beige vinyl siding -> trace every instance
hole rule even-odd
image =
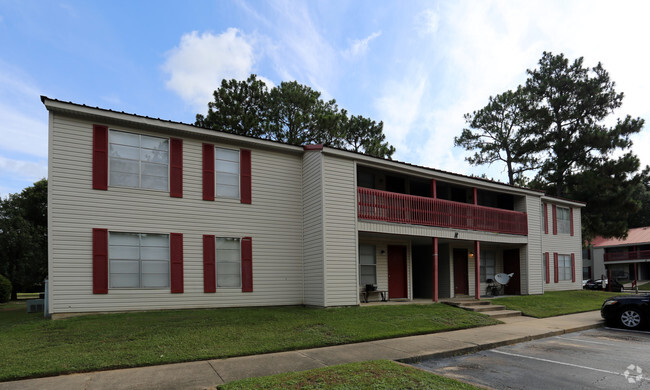
[[[528,217],[528,245],[520,250],[521,288],[521,294],[543,294],[544,275],[542,274],[543,268],[543,258],[541,248],[541,235],[543,234],[542,225],[542,207],[539,197],[528,195],[526,198],[526,202],[525,206]]]
[[[542,233],[542,242],[540,254],[547,252],[549,253],[550,272],[550,279],[549,283],[544,283],[544,291],[575,290],[582,288],[582,253],[581,218],[581,208],[560,203],[554,203],[560,207],[573,208],[573,215],[574,235],[558,233],[556,236],[553,232],[552,203],[549,202],[547,207],[549,228],[549,234]],[[556,284],[554,277],[554,253],[568,255],[575,254],[575,282],[568,280],[560,280]],[[539,214],[543,217],[543,211]],[[540,264],[540,270],[544,269]],[[544,275],[540,279],[544,281]],[[543,205],[539,207],[543,210]]]
[[[356,219],[356,192],[355,165],[353,160],[338,158],[323,154],[324,226],[325,249],[325,306],[357,305],[359,300],[358,287],[358,265]]]
[[[92,190],[92,122],[53,114],[52,119],[49,178],[51,182],[49,196],[51,255],[50,277],[51,295],[51,311],[55,313],[97,311],[115,311],[172,308],[193,308],[303,304],[302,236],[303,232],[302,159],[301,154],[252,148],[252,204],[247,205],[231,199],[202,200],[202,142],[212,142],[216,145],[232,148],[237,145],[218,143],[219,132],[209,139],[183,138],[183,198],[172,198],[164,191],[109,187],[108,191]],[[112,231],[167,234],[174,232],[184,234],[184,294],[171,294],[169,290],[109,290],[108,294],[92,294],[92,228],[105,228]],[[216,293],[203,293],[202,234],[226,237],[252,236],[253,246],[253,293],[243,293],[237,288],[217,289]],[[147,135],[166,136],[161,132],[142,131],[135,127],[115,126],[116,129]]]
[[[303,238],[304,276],[304,304],[308,305],[325,306],[324,283],[324,265],[323,195],[323,180],[322,155],[320,151],[306,151],[303,160],[303,204],[304,226]]]

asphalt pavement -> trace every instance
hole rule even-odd
[[[443,359],[429,359],[414,365],[419,368],[466,382],[495,389],[650,389],[650,332],[632,331],[605,328],[601,328],[500,347],[473,354]]]

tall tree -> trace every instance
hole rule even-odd
[[[507,91],[494,97],[490,97],[487,105],[481,109],[470,114],[465,114],[464,118],[469,127],[464,129],[459,137],[455,137],[454,142],[456,146],[461,146],[468,150],[475,150],[474,155],[465,158],[472,165],[492,164],[496,162],[502,162],[506,165],[509,185],[522,184],[525,179],[524,172],[536,169],[538,162],[535,154],[531,152],[531,139],[526,130],[530,126],[525,115],[527,101],[524,90],[520,87],[515,91]]]
[[[208,103],[208,115],[197,114],[195,124],[202,127],[225,131],[237,134],[275,140],[291,144],[300,145],[311,143],[321,143],[329,146],[353,150],[380,157],[390,158],[396,150],[385,139],[382,121],[378,124],[370,119],[359,116],[348,117],[347,111],[338,107],[335,100],[323,101],[319,92],[293,81],[285,82],[268,90],[265,84],[253,74],[245,81],[223,80],[220,88],[214,92],[214,101]]]
[[[43,281],[47,275],[47,179],[42,179],[32,186],[25,189],[19,194],[11,194],[5,199],[0,199],[0,274],[4,275],[11,281],[13,286],[12,299],[16,299],[16,292],[29,292],[42,291]]]
[[[529,76],[525,86],[531,105],[526,114],[531,122],[535,124],[531,131],[536,151],[546,154],[536,180],[557,196],[566,196],[567,178],[582,171],[597,168],[607,163],[615,152],[626,152],[633,145],[630,136],[637,133],[642,129],[644,121],[640,118],[634,119],[628,116],[611,127],[605,123],[605,119],[622,104],[623,93],[617,93],[614,88],[615,84],[600,64],[590,69],[584,67],[582,56],[570,64],[563,54],[557,55],[548,52],[544,52],[537,69],[527,71]],[[629,161],[615,165],[625,170],[622,174],[633,175],[638,169],[638,158],[636,166]],[[627,160],[635,160],[635,156],[627,156]]]
[[[641,202],[634,198],[646,174],[639,173],[639,159],[629,151],[632,145],[631,137],[642,129],[644,120],[627,116],[610,126],[609,116],[622,105],[623,94],[615,91],[615,85],[600,63],[592,68],[584,67],[582,57],[570,63],[562,54],[556,55],[544,51],[537,69],[529,70],[526,84],[515,92],[508,91],[491,99],[487,107],[466,116],[469,126],[455,141],[470,150],[478,150],[468,161],[479,165],[503,160],[508,168],[510,184],[517,180],[517,170],[510,168],[508,161],[524,170],[535,168],[536,177],[529,185],[553,195],[586,202],[587,206],[583,212],[583,234],[586,239],[594,236],[621,237],[627,235],[627,222],[639,209]]]
[[[252,73],[246,81],[228,80],[222,80],[220,88],[213,93],[214,101],[208,103],[208,112],[206,116],[196,114],[196,125],[242,135],[257,137],[263,137],[267,134],[264,127],[268,101],[268,87]]]

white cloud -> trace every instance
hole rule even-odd
[[[349,48],[345,50],[341,53],[343,57],[348,59],[352,59],[356,57],[364,55],[368,51],[369,43],[373,40],[381,36],[381,31],[373,33],[369,36],[363,39],[353,41]]]
[[[420,110],[422,99],[428,83],[427,76],[420,70],[416,70],[411,72],[405,72],[410,76],[398,81],[394,80],[388,81],[384,86],[381,96],[376,99],[375,104],[376,109],[384,122],[384,133],[386,134],[388,142],[395,146],[397,150],[396,158],[412,162],[412,158],[406,157],[410,151],[407,139],[414,123],[420,118],[421,114]]]
[[[11,159],[0,156],[0,171],[4,174],[10,174],[14,179],[27,180],[33,182],[45,177],[47,177],[47,161],[41,161],[36,162],[32,161],[24,161]]]
[[[440,17],[438,13],[431,9],[427,9],[422,12],[416,17],[416,24],[421,33],[428,34],[435,34],[438,30],[440,21]]]
[[[28,75],[20,69],[0,61],[0,149],[3,153],[18,154],[40,158],[46,158],[48,151],[48,135],[47,114],[38,98],[40,94],[39,90],[33,83]]]
[[[479,109],[487,103],[488,97],[515,88],[526,81],[526,69],[535,68],[543,50],[562,53],[572,60],[581,56],[585,56],[585,66],[595,66],[599,60],[616,83],[617,91],[625,93],[624,106],[614,114],[618,117],[628,114],[650,119],[650,108],[647,104],[647,92],[650,88],[650,78],[645,76],[647,65],[650,61],[650,52],[640,49],[640,37],[650,37],[650,25],[643,20],[650,11],[650,2],[626,2],[613,7],[607,1],[569,2],[529,1],[525,2],[475,1],[441,3],[435,10],[424,10],[415,16],[414,29],[421,33],[417,51],[408,56],[410,67],[419,66],[426,70],[425,75],[404,71],[404,85],[417,85],[417,80],[427,77],[433,86],[423,94],[418,108],[407,113],[408,119],[400,132],[410,136],[394,138],[400,143],[407,143],[408,161],[466,174],[479,174],[483,172],[502,180],[506,177],[498,163],[491,167],[471,167],[463,160],[467,153],[462,149],[453,147],[453,137],[459,135],[464,125],[463,114]],[[634,150],[644,164],[650,164],[650,156],[643,152],[650,147],[650,138],[646,129],[635,138]],[[423,138],[417,133],[425,129],[428,134]],[[390,95],[383,95],[380,99],[389,99]],[[389,80],[386,85],[392,85],[394,81]],[[391,88],[383,88],[389,94]]]
[[[207,103],[212,100],[212,94],[220,85],[222,79],[233,79],[244,80],[251,74],[255,60],[254,43],[252,39],[242,34],[238,29],[230,28],[218,36],[207,31],[200,35],[196,31],[183,35],[179,45],[168,52],[167,59],[162,67],[165,72],[169,74],[169,79],[166,83],[167,87],[180,95],[183,99],[201,110],[205,110]]]

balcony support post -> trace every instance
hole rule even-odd
[[[438,302],[438,238],[434,237],[432,239],[432,243],[433,249],[432,247],[433,256],[432,254],[433,270],[432,274],[433,280],[433,292],[432,296],[433,298],[433,302]]]
[[[475,254],[474,259],[475,257],[475,299],[479,300],[480,298],[480,243],[477,239],[477,241],[475,241],[475,249],[474,247]]]
[[[473,199],[474,205],[478,205],[477,192],[477,188],[475,187],[473,187]]]
[[[436,199],[437,197],[437,190],[436,179],[432,179],[431,182],[431,190],[432,198]]]

